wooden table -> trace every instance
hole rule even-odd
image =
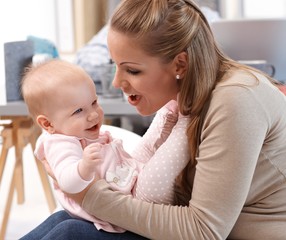
[[[99,103],[103,109],[105,115],[108,116],[123,116],[138,115],[138,112],[137,112],[135,107],[131,106],[124,98],[104,98],[100,96],[99,97]],[[0,116],[27,116],[28,114],[28,110],[26,104],[22,101],[12,101],[0,106]]]

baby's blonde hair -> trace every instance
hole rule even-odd
[[[47,107],[51,104],[56,104],[56,99],[55,93],[58,90],[59,86],[64,88],[65,85],[74,84],[74,75],[87,75],[82,68],[78,66],[68,62],[58,59],[54,59],[46,62],[28,66],[24,71],[24,75],[21,82],[21,89],[23,98],[28,108],[30,114],[34,120],[40,114],[45,114]],[[79,80],[82,78],[78,78]]]

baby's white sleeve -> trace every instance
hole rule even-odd
[[[77,139],[67,138],[63,136],[59,136],[50,138],[44,142],[44,150],[45,156],[56,178],[58,183],[61,190],[70,193],[77,193],[81,191],[87,187],[91,181],[87,181],[81,178],[78,171],[78,165],[79,161],[82,157],[82,148],[79,141]]]

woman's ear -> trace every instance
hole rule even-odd
[[[38,117],[37,115],[36,122],[37,122],[39,126],[51,134],[52,134],[56,131],[55,130],[52,124],[49,120],[45,115],[39,115]]]
[[[184,51],[176,55],[173,61],[174,65],[174,71],[175,77],[180,79],[184,78],[187,70],[188,62],[188,56],[186,52]]]

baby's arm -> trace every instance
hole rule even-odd
[[[61,190],[68,193],[75,193],[80,192],[89,185],[92,180],[88,181],[82,178],[79,172],[78,168],[79,162],[82,158],[83,151],[80,142],[76,138],[64,136],[64,135],[55,134],[47,137],[40,144],[38,141],[37,146],[38,144],[36,155],[39,160],[46,158]]]
[[[97,168],[100,163],[101,165],[102,160],[100,152],[101,147],[100,143],[92,143],[84,148],[83,153],[83,157],[84,158],[80,159],[78,166],[78,171],[80,175],[84,180],[89,181],[93,180],[95,175],[96,169]]]

